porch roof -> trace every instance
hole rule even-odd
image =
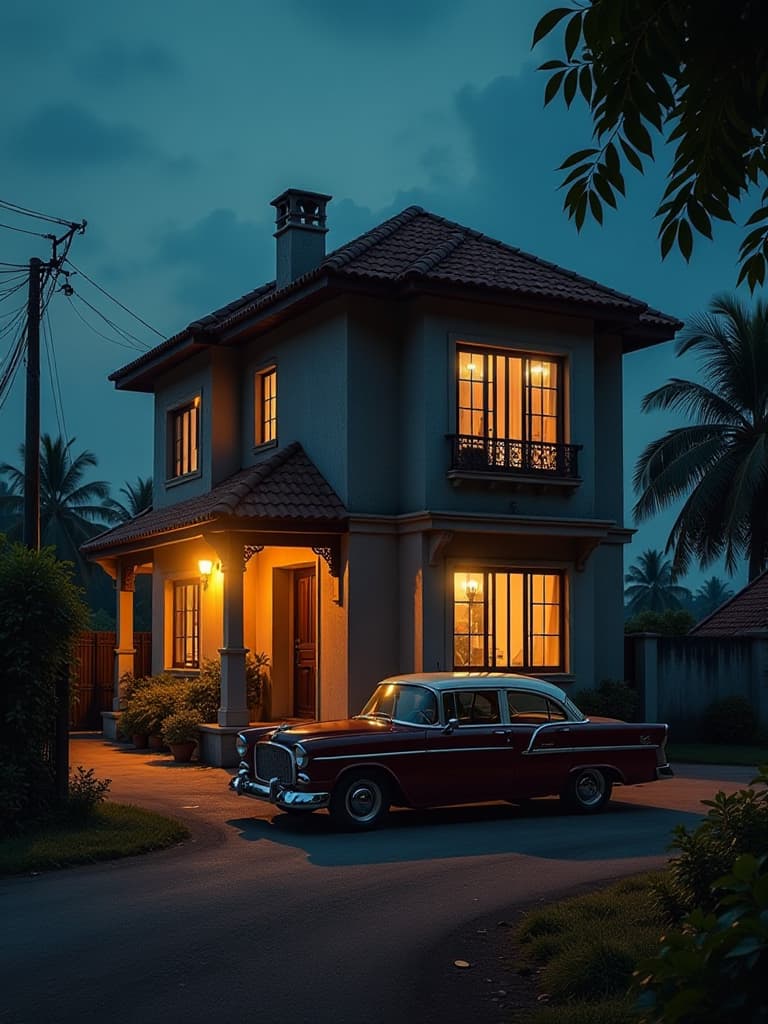
[[[273,525],[282,522],[296,525],[303,523],[334,525],[337,529],[348,517],[347,509],[298,442],[294,442],[256,465],[240,471],[214,487],[209,492],[162,508],[150,509],[128,521],[98,535],[80,547],[86,557],[103,555],[131,544],[218,520],[236,519],[266,521]]]

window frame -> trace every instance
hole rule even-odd
[[[257,448],[276,445],[278,437],[278,368],[276,362],[270,364],[254,372],[254,444]],[[271,378],[274,382],[270,394],[266,393],[265,382]],[[265,415],[269,405],[271,405],[271,415]]]
[[[457,338],[454,342],[454,366],[453,373],[455,398],[454,411],[456,435],[475,437],[484,441],[500,440],[505,441],[520,441],[535,444],[567,444],[565,389],[566,385],[566,357],[562,355],[479,343]],[[491,376],[488,372],[489,361],[500,357],[508,361],[518,359],[522,361],[522,384],[520,393],[522,437],[511,437],[507,426],[503,434],[499,432],[495,413],[489,400]],[[555,363],[559,380],[556,390],[556,410],[555,414],[556,434],[555,442],[532,438],[531,423],[536,414],[531,411],[531,393],[533,386],[530,382],[530,365],[539,362]],[[468,379],[461,377],[460,357],[464,352],[481,357],[484,363],[482,386],[483,404],[481,411],[484,423],[483,432],[463,435],[460,429],[461,412],[463,408],[475,409],[461,405],[461,384]],[[489,421],[493,412],[494,432],[489,432]]]
[[[200,670],[200,661],[201,589],[199,578],[187,578],[171,580],[170,664],[173,670]],[[180,603],[179,596],[183,589],[185,599]],[[190,595],[194,596],[190,606],[188,599]],[[180,619],[183,627],[178,629]],[[192,657],[187,654],[191,649]],[[187,621],[191,615],[191,624]]]
[[[568,623],[568,572],[564,566],[511,566],[504,564],[474,564],[457,563],[448,567],[450,581],[448,605],[450,646],[449,661],[454,671],[483,671],[538,675],[547,674],[566,674],[569,659],[567,627]],[[509,644],[506,664],[489,657],[490,652],[497,649],[493,605],[495,598],[489,596],[493,589],[493,580],[498,576],[523,576],[522,629],[523,664],[509,665]],[[537,576],[557,576],[559,581],[558,628],[559,662],[538,664],[533,660],[533,646],[535,638],[553,636],[548,633],[531,633],[534,606],[541,603],[534,600],[533,578]],[[482,594],[483,616],[483,632],[473,632],[471,601],[458,601],[456,597],[456,577],[465,574],[471,576],[482,576]],[[457,638],[466,638],[471,653],[471,637],[483,637],[484,660],[482,664],[472,664],[470,652],[467,664],[457,664]],[[457,631],[457,606],[467,603],[470,607],[468,614],[468,631]],[[507,613],[507,632],[510,637],[513,621]]]
[[[201,398],[199,394],[167,411],[167,452],[168,456],[167,479],[174,482],[199,475],[201,471]],[[183,420],[188,413],[194,413],[190,420],[193,429],[189,431],[189,443],[185,444]],[[189,464],[189,468],[184,469],[185,459]]]

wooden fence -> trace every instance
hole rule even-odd
[[[80,635],[76,650],[76,661],[70,677],[70,685],[73,698],[70,707],[70,728],[74,730],[87,730],[102,729],[101,712],[112,710],[114,683],[114,652],[116,645],[116,634],[112,632],[85,632]],[[151,632],[136,632],[134,636],[135,657],[134,662],[134,675],[139,677],[151,674]]]

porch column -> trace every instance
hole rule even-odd
[[[221,702],[218,712],[218,725],[222,727],[242,727],[249,725],[249,711],[247,705],[245,658],[248,650],[244,646],[244,627],[243,601],[245,564],[243,544],[230,542],[222,553],[221,566],[223,577],[223,646],[219,651],[221,658]]]
[[[134,674],[134,658],[136,651],[134,644],[134,612],[135,568],[133,564],[120,562],[116,582],[117,599],[116,604],[116,638],[117,644],[115,649],[114,668],[113,711],[121,710],[124,687],[121,682],[123,676]]]

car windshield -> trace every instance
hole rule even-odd
[[[387,683],[378,686],[358,717],[384,717],[409,724],[434,724],[438,722],[437,700],[433,692],[422,686],[409,684]]]

